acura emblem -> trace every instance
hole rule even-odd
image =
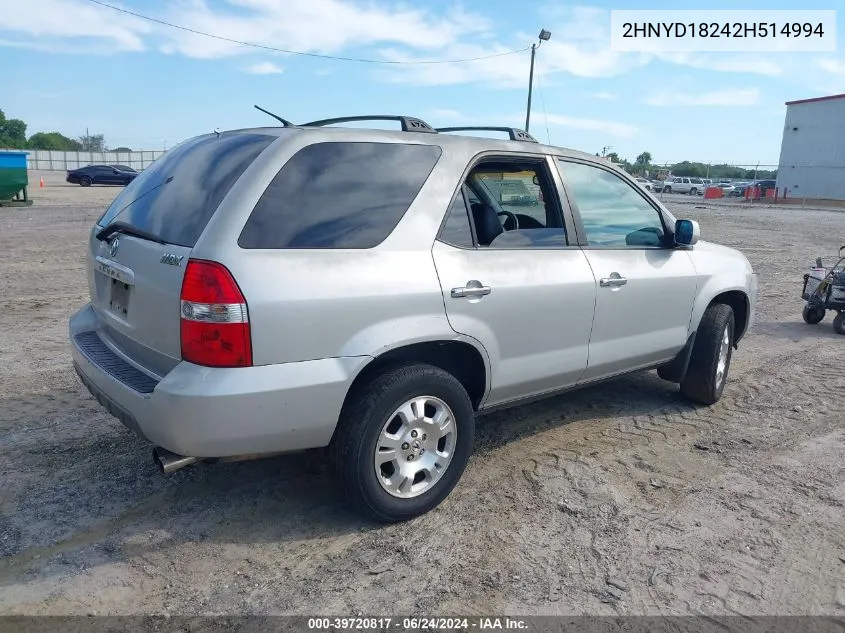
[[[115,237],[111,242],[109,246],[109,256],[114,257],[118,251],[119,245],[119,238]]]

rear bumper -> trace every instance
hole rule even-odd
[[[176,454],[199,457],[220,457],[301,450],[326,446],[331,439],[349,386],[360,368],[370,359],[366,357],[336,358],[244,368],[222,369],[204,367],[182,362],[159,381],[146,374],[139,379],[139,370],[98,338],[99,348],[91,347],[97,332],[97,317],[88,305],[72,316],[69,327],[74,367],[83,383],[97,400],[126,426],[147,440]]]

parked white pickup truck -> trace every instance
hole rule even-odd
[[[705,187],[703,179],[694,177],[674,177],[663,181],[662,191],[665,193],[683,193],[693,195],[702,194]]]

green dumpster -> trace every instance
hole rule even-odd
[[[27,165],[26,158],[29,152],[21,151],[0,151],[0,206],[29,206],[33,202],[28,198],[27,189],[28,184]]]

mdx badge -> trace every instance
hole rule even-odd
[[[160,263],[166,264],[174,266],[180,266],[184,256],[177,255],[169,253],[164,253],[160,259]]]

